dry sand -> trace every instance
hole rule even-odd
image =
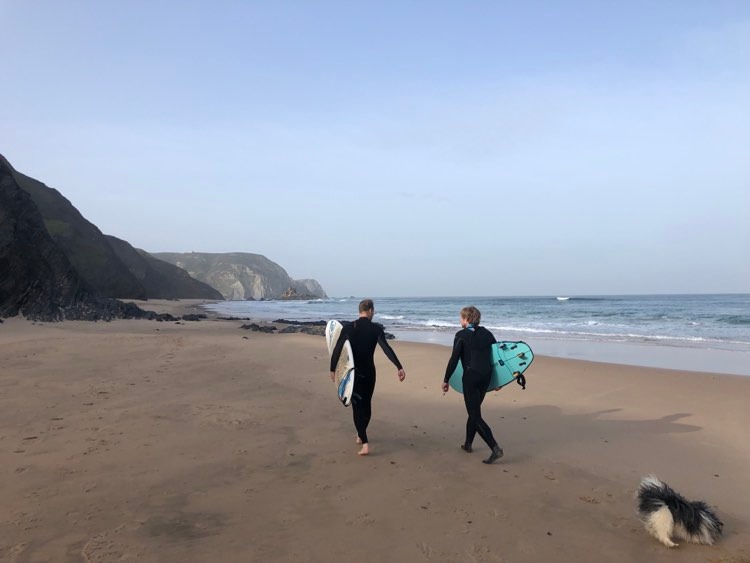
[[[650,369],[538,357],[529,371],[526,392],[514,385],[487,397],[483,413],[507,452],[494,467],[479,462],[488,451],[477,437],[473,455],[460,451],[465,415],[460,395],[439,392],[448,348],[395,341],[393,345],[408,373],[401,385],[382,351],[376,353],[379,374],[370,433],[373,456],[358,458],[350,412],[336,401],[323,338],[305,335],[268,335],[238,330],[242,322],[213,320],[180,324],[143,321],[43,324],[10,318],[0,328],[0,560],[17,562],[68,561],[218,562],[251,561],[447,561],[750,562],[750,413],[750,378]],[[687,496],[708,501],[725,523],[725,537],[714,547],[683,545],[670,551],[646,534],[635,513],[634,491],[641,477],[652,472]],[[176,315],[192,304],[164,303]]]

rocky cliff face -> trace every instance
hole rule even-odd
[[[0,215],[0,316],[10,316],[21,313],[32,318],[49,319],[75,318],[90,319],[143,316],[143,311],[132,305],[125,305],[111,298],[150,298],[261,299],[280,298],[299,299],[327,296],[316,280],[293,280],[282,267],[261,255],[245,253],[210,254],[204,253],[177,254],[171,253],[151,255],[120,239],[105,235],[94,225],[85,219],[71,203],[57,191],[36,180],[18,172],[0,155],[3,188]]]
[[[80,277],[93,289],[104,296],[118,298],[145,299],[147,296],[144,288],[118,258],[99,229],[84,218],[70,202],[56,190],[36,180],[18,172],[3,158],[3,162],[10,170],[17,184],[28,193],[42,216],[47,233],[64,253]]]
[[[70,202],[56,190],[15,170],[1,154],[0,162],[16,186],[29,195],[31,204],[42,218],[41,228],[55,244],[58,252],[62,252],[77,275],[92,293],[103,297],[136,299],[159,298],[177,299],[182,298],[209,299],[222,299],[221,294],[210,286],[192,278],[185,271],[136,249],[121,239],[105,235],[94,225],[84,218]]]
[[[109,235],[105,235],[108,242],[118,257],[143,287],[148,297],[155,299],[210,299],[223,300],[221,293],[209,285],[191,277],[186,270],[154,257],[142,250],[134,248],[128,242]]]
[[[284,293],[292,287],[298,292],[324,298],[326,294],[315,280],[299,280],[306,283],[298,287],[299,281],[293,280],[283,268],[262,255],[247,253],[152,253],[153,256],[187,270],[191,276],[210,285],[218,290],[225,299],[234,300],[263,299],[272,299],[281,298]]]
[[[326,298],[326,293],[318,282],[313,279],[300,279],[294,281],[292,288],[299,294],[311,295],[320,298]]]
[[[65,255],[55,244],[46,231],[42,217],[28,193],[21,189],[15,181],[11,171],[5,162],[0,161],[0,317],[14,316],[20,313],[35,318],[40,317],[54,319],[62,318],[63,310],[86,298],[90,293],[77,274]]]
[[[149,315],[135,306],[99,296],[78,274],[66,255],[47,232],[42,216],[29,194],[18,185],[10,167],[0,158],[0,318],[21,315],[34,320],[53,321],[65,319],[96,320],[105,320],[113,318],[138,318]]]

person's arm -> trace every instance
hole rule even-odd
[[[397,368],[397,375],[400,381],[404,381],[406,374],[402,366],[395,353],[386,340],[384,329],[380,325],[378,335],[378,343],[388,358]]]
[[[333,380],[334,378],[335,371],[345,342],[348,339],[351,328],[350,329],[351,325],[345,325],[342,329],[336,344],[331,355],[330,369],[332,378]]]
[[[385,337],[384,329],[381,327],[379,331],[378,338],[378,343],[388,358],[399,370],[403,369],[401,364],[396,355],[394,351],[388,343]]]
[[[444,378],[444,384],[447,384],[451,376],[455,370],[460,359],[462,355],[463,344],[463,340],[457,334],[454,340],[453,350],[447,366],[446,371]]]

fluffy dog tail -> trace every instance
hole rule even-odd
[[[638,502],[638,511],[648,532],[668,547],[677,546],[671,539],[711,545],[722,535],[723,524],[707,504],[701,501],[689,501],[653,475],[644,478],[640,483],[637,494]]]

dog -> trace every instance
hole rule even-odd
[[[678,545],[674,540],[711,545],[722,535],[723,523],[704,501],[689,501],[653,475],[642,478],[637,492],[638,512],[648,532],[667,547],[674,547]]]

